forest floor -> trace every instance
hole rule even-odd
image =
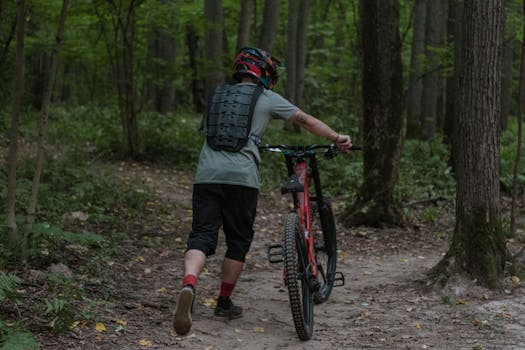
[[[122,163],[114,165],[116,175],[124,181],[134,181],[149,186],[155,198],[148,204],[151,210],[150,219],[132,223],[132,237],[122,243],[117,257],[112,262],[101,262],[110,276],[102,285],[92,289],[93,297],[110,294],[106,303],[97,304],[97,322],[76,322],[69,333],[56,336],[44,330],[36,335],[42,349],[56,350],[91,349],[197,349],[209,350],[230,349],[452,349],[525,349],[525,290],[518,281],[507,278],[504,287],[497,292],[484,289],[468,281],[453,281],[444,289],[431,288],[426,283],[426,273],[444,256],[453,227],[452,203],[437,207],[438,215],[432,220],[422,220],[423,207],[411,206],[407,227],[394,229],[355,228],[348,229],[338,225],[338,270],[345,274],[345,286],[335,288],[328,302],[314,306],[314,333],[311,341],[300,341],[296,336],[288,301],[288,295],[282,280],[282,264],[268,264],[266,254],[268,244],[280,241],[283,213],[287,211],[288,202],[279,195],[271,193],[261,193],[255,229],[255,237],[244,271],[232,299],[245,310],[242,318],[229,321],[213,318],[214,303],[218,292],[220,261],[225,249],[222,238],[217,254],[209,259],[198,283],[192,329],[187,336],[177,336],[172,330],[172,318],[183,276],[183,253],[191,222],[192,175],[166,167]],[[334,209],[336,213],[341,204],[334,200]]]

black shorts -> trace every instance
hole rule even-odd
[[[234,260],[244,262],[252,241],[254,233],[253,229],[259,192],[257,189],[243,186],[220,184],[195,184],[193,188],[193,219],[192,228],[187,243],[187,249],[196,249],[202,251],[207,256],[214,255],[217,246],[219,230],[222,224],[226,239],[227,249],[225,256]]]

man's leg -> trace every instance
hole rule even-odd
[[[185,270],[183,282],[183,287],[190,286],[195,289],[197,280],[205,264],[206,260],[206,256],[202,251],[195,249],[189,249],[185,254],[184,264]]]
[[[217,243],[217,236],[221,223],[220,204],[221,198],[220,189],[216,186],[210,185],[200,186],[195,184],[193,195],[193,215],[192,230],[188,238],[187,245],[187,249],[184,259],[184,270],[183,287],[180,293],[174,318],[173,326],[176,333],[182,335],[188,333],[191,328],[192,323],[191,314],[197,280],[205,264],[207,255],[214,254]]]
[[[253,226],[255,217],[258,195],[258,189],[232,185],[224,186],[229,201],[225,204],[222,211],[224,230],[226,236],[227,250],[223,261],[220,291],[215,312],[216,316],[231,318],[242,317],[242,308],[233,304],[230,298],[243,268],[245,259],[251,244],[253,237]]]
[[[242,308],[233,304],[230,298],[233,291],[244,266],[244,262],[225,257],[222,264],[221,281],[219,296],[217,300],[217,305],[214,314],[219,317],[225,317],[231,319],[237,318],[242,316]]]

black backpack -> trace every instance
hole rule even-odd
[[[206,122],[207,143],[213,149],[217,151],[222,151],[237,152],[245,146],[251,136],[250,132],[254,109],[256,103],[263,90],[261,86],[246,84],[237,84],[233,85],[221,85],[216,88],[208,103]]]

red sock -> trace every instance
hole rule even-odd
[[[195,275],[189,274],[183,277],[183,287],[188,286],[190,286],[195,289],[196,284],[197,282],[197,278]]]
[[[219,297],[230,297],[232,293],[235,286],[235,284],[228,283],[224,282],[221,282],[220,291]]]

